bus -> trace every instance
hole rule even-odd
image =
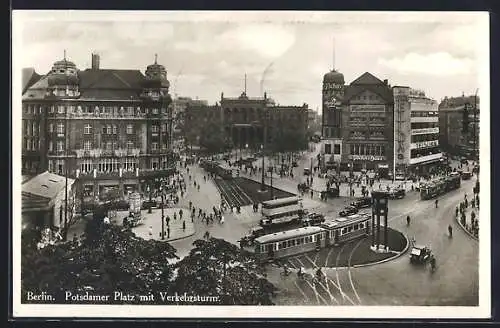
[[[289,197],[289,198],[267,201],[262,203],[262,218],[260,221],[260,225],[263,227],[268,228],[272,226],[279,225],[298,223],[302,218],[305,213],[300,198],[296,197]]]
[[[325,230],[317,226],[309,226],[291,230],[273,233],[259,237],[254,240],[255,246],[255,253],[261,261],[267,261],[303,253],[316,250],[320,248],[324,247],[325,234]]]

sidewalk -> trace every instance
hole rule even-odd
[[[195,232],[194,226],[191,221],[189,209],[176,207],[174,208],[164,208],[164,214],[165,218],[164,225],[165,237],[164,241],[172,241],[192,236]],[[131,229],[137,236],[147,240],[153,239],[157,240],[161,240],[162,223],[161,214],[161,209],[153,209],[150,215],[147,210],[141,211],[142,223],[138,226]],[[117,212],[117,216],[114,221],[117,225],[122,225],[123,218],[128,215],[128,211]],[[184,218],[180,219],[178,211],[182,209]],[[170,236],[168,239],[167,228],[170,227]],[[167,225],[167,216],[170,217],[169,227]],[[185,222],[185,231],[183,228],[181,223]],[[174,220],[174,212],[175,212],[178,219]]]
[[[474,234],[472,227],[471,213],[474,212],[476,216],[475,215],[475,220],[479,222],[480,216],[480,212],[478,208],[477,207],[473,208],[470,205],[466,208],[465,213],[465,225],[463,225],[461,221],[461,216],[459,212],[459,214],[456,218],[457,222],[464,231],[468,234],[474,239],[478,240],[478,235]]]

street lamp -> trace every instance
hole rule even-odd
[[[147,185],[147,190],[149,194],[149,200],[148,213],[151,214],[152,212],[152,207],[151,205],[152,201],[152,197],[150,185],[150,181],[148,187]]]
[[[248,147],[249,147],[248,143],[246,144],[245,145],[247,155],[245,156],[248,156]]]
[[[163,186],[163,182],[162,180],[162,185],[160,186],[161,200],[162,198],[161,208],[161,212],[162,226],[161,239],[164,240],[165,235],[164,218],[164,197]]]
[[[264,192],[265,190],[265,171],[264,158],[263,145],[261,145],[262,164],[262,175],[261,188],[261,192]]]

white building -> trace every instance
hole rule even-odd
[[[439,126],[438,103],[433,99],[428,98],[423,91],[417,90],[402,86],[393,86],[394,102],[394,158],[396,170],[396,175],[403,175],[408,172],[421,173],[427,172],[432,165],[438,163],[442,158],[442,154],[439,143]]]
[[[47,171],[36,176],[22,184],[22,223],[23,227],[34,226],[39,228],[48,227],[57,227],[63,229],[65,222],[71,222],[75,211],[75,180],[68,178],[67,184],[68,190],[67,195],[68,199],[67,202],[68,209],[66,215],[66,178]]]

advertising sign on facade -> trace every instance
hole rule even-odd
[[[439,145],[439,141],[437,140],[431,140],[433,141],[428,141],[413,143],[411,144],[411,148],[414,149],[426,148],[438,146]]]
[[[342,84],[334,83],[324,83],[323,86],[323,90],[333,90],[337,91],[342,90],[344,86]]]
[[[351,105],[350,107],[350,111],[354,112],[358,111],[377,112],[385,112],[385,105],[370,105],[367,104],[363,105]]]
[[[434,134],[439,133],[439,128],[437,127],[433,128],[432,128],[414,129],[411,132],[412,135],[431,134]]]
[[[384,156],[366,155],[349,155],[348,159],[353,160],[372,161],[382,161],[386,160],[386,157]]]

